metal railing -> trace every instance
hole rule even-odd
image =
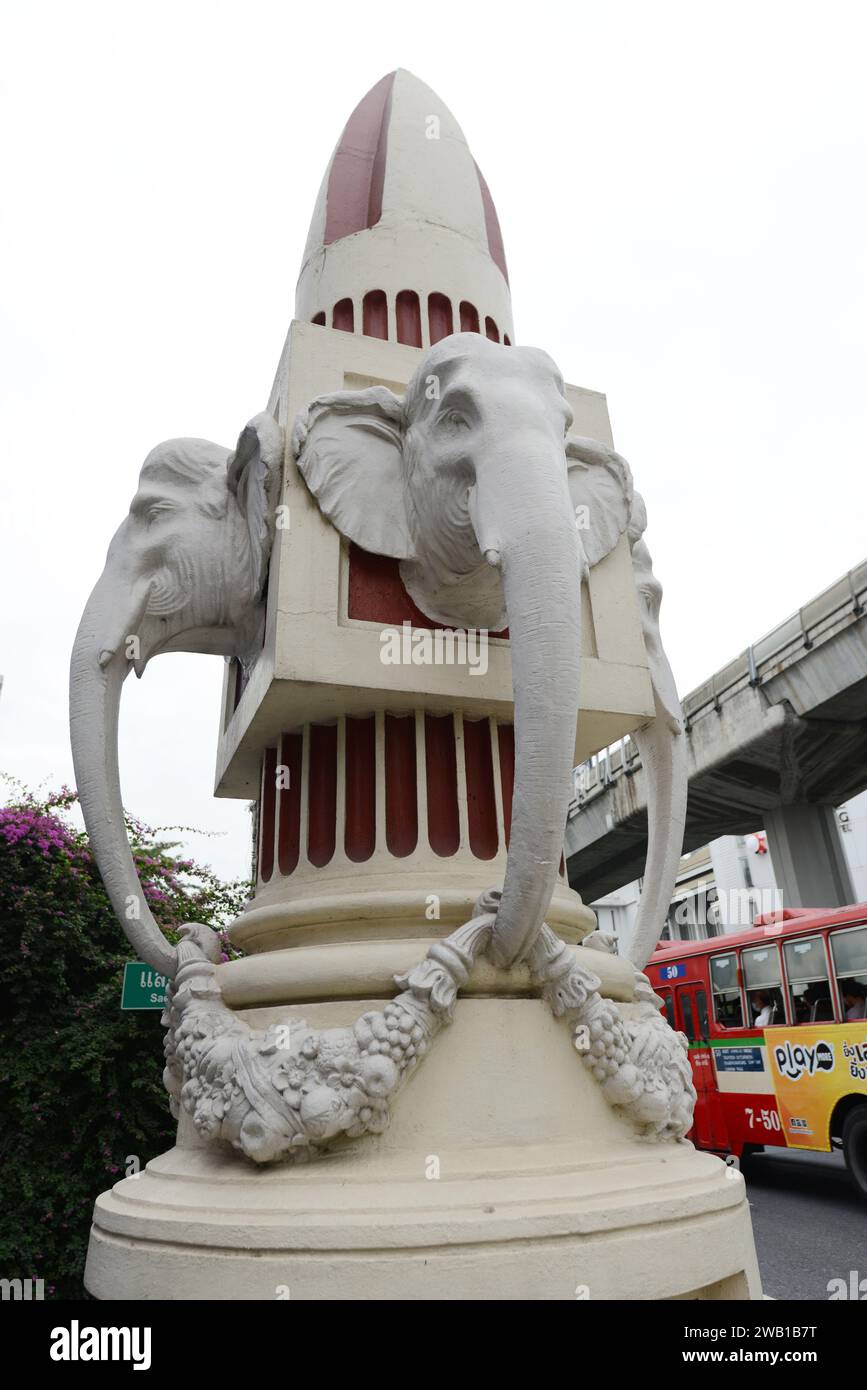
[[[720,713],[723,702],[745,687],[760,688],[765,681],[799,659],[802,653],[819,645],[846,625],[863,617],[867,609],[862,601],[867,595],[867,564],[865,560],[783,622],[779,624],[683,699],[682,704],[687,732],[696,719],[710,712]],[[575,795],[569,805],[569,819],[573,818],[587,802],[600,794],[622,775],[632,776],[641,763],[635,741],[628,735],[619,743],[602,751],[574,770]]]

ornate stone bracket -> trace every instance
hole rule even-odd
[[[493,889],[477,900],[474,917],[430,949],[423,960],[395,982],[402,991],[380,1011],[367,1011],[350,1027],[315,1030],[296,1018],[257,1031],[224,1005],[216,979],[216,939],[207,927],[183,927],[177,969],[162,1022],[167,1026],[165,1080],[175,1116],[184,1108],[203,1137],[228,1142],[258,1164],[289,1157],[302,1162],[338,1136],[358,1137],[387,1128],[391,1098],[425,1055],[441,1027],[452,1019],[455,1002],[479,955],[488,949],[500,893]],[[691,1125],[695,1095],[683,1036],[672,1031],[659,1013],[648,981],[640,974],[637,1013],[625,1018],[616,1004],[600,997],[600,979],[545,925],[527,961],[554,1016],[573,1015],[575,1043],[610,1103],[620,1109],[648,1137],[682,1137]]]

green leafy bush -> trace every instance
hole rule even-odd
[[[0,1090],[0,1170],[3,1174],[3,1200],[0,1206],[0,1278],[42,1278],[47,1298],[82,1297],[82,1280],[93,1201],[99,1193],[172,1144],[175,1130],[162,1084],[163,1038],[159,1011],[120,1012],[122,970],[132,953],[116,920],[83,833],[72,825],[68,813],[77,796],[67,789],[41,798],[18,787],[10,805],[0,811]],[[152,912],[171,941],[182,922],[199,921],[220,928],[235,916],[250,893],[249,882],[222,883],[211,870],[179,856],[177,843],[159,839],[161,834],[128,816],[127,828],[140,878]]]

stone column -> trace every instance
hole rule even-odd
[[[765,815],[764,824],[778,885],[782,889],[784,905],[788,907],[834,907],[847,905],[856,899],[834,807],[829,805],[804,803],[779,807]]]

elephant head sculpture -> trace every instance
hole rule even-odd
[[[274,500],[283,460],[283,432],[268,413],[257,415],[242,431],[234,451],[200,439],[174,439],[158,445],[146,458],[130,510],[111,543],[104,570],[85,607],[73,648],[70,678],[71,743],[80,802],[93,851],[113,906],[140,958],[167,975],[173,975],[176,955],[152,917],[139,882],[125,832],[117,763],[117,728],[121,686],[131,668],[140,676],[152,655],[168,651],[205,652],[252,662],[262,644],[265,584],[275,516]]]
[[[658,715],[650,732],[638,735],[639,749],[651,768],[650,833],[645,899],[634,941],[634,956],[642,966],[655,946],[673,885],[682,837],[685,773],[679,705],[671,672],[659,640],[657,620],[660,592],[641,538],[645,523],[643,503],[633,491],[629,466],[613,450],[592,440],[566,439],[573,418],[556,364],[538,349],[503,346],[471,332],[443,339],[428,352],[401,399],[381,386],[318,397],[295,421],[291,450],[319,507],[341,533],[368,551],[397,558],[405,586],[418,607],[431,618],[449,625],[510,630],[514,689],[516,766],[507,868],[490,953],[497,963],[507,967],[526,955],[537,939],[556,881],[570,796],[580,671],[580,585],[583,574],[612,550],[624,532],[629,535]]]

